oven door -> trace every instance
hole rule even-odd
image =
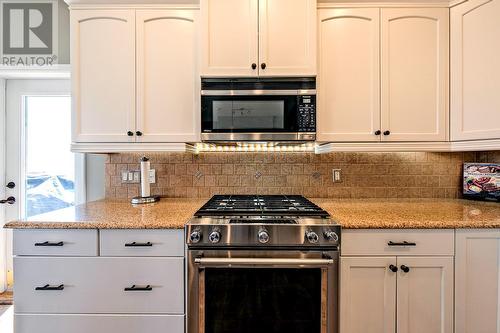
[[[267,91],[260,94],[252,94],[252,91],[246,92],[238,92],[238,95],[219,95],[225,91],[219,92],[206,91],[202,96],[202,141],[283,141],[310,140],[315,133],[315,129],[304,128],[299,120],[299,99],[305,97],[297,95],[296,90],[289,94],[271,94]],[[307,100],[311,101],[311,106],[314,102],[316,96],[309,96]]]
[[[250,251],[232,250],[208,251],[189,251],[188,284],[188,333],[314,333],[337,333],[338,303],[337,279],[338,269],[338,252],[310,251]]]

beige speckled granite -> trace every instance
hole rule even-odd
[[[97,201],[40,215],[24,220],[11,222],[5,225],[6,228],[36,228],[99,229],[181,229],[189,218],[203,205],[206,200],[194,199],[179,199],[163,198],[157,203],[142,205],[132,206],[129,200],[113,199],[109,199]]]
[[[385,229],[407,228],[411,229],[430,228],[500,228],[500,203],[447,199],[376,199],[352,200],[311,199],[318,205],[329,212],[333,219],[347,229],[365,229],[376,228]]]
[[[500,228],[500,204],[462,200],[446,199],[360,199],[356,200],[338,199],[310,199],[329,212],[333,219],[347,229],[376,228],[408,228],[412,229],[423,228]],[[89,203],[41,215],[25,220],[8,223],[5,228],[65,228],[130,229],[138,228],[147,229],[180,229],[206,200],[202,199],[179,199],[163,198],[159,203],[134,207],[125,199],[108,199]]]

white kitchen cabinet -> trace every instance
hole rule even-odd
[[[307,76],[316,75],[316,38],[317,34],[316,23],[317,12],[316,5],[316,0],[259,0],[259,59],[260,65],[259,72],[261,76]]]
[[[137,137],[137,142],[194,142],[199,141],[200,126],[199,107],[199,77],[198,66],[199,60],[197,42],[198,44],[198,10],[137,10],[136,15],[137,89],[137,129],[142,135]]]
[[[201,76],[311,76],[316,74],[316,0],[200,0],[202,16],[202,61]]]
[[[471,0],[450,9],[451,37],[451,137],[452,141],[484,139],[500,139],[500,96],[499,92],[500,82],[500,0]]]
[[[201,0],[200,5],[202,17],[202,67],[201,74],[205,76],[258,76],[257,66],[258,62],[258,0]]]
[[[500,303],[500,230],[496,229],[466,230],[456,230],[455,290],[455,333],[485,333],[498,332],[500,328],[500,319],[498,311]]]
[[[397,302],[397,333],[418,333],[422,332],[431,333],[453,333],[453,257],[398,257]],[[402,267],[406,266],[409,271],[405,272]]]
[[[383,333],[453,333],[453,297],[454,279],[453,236],[453,230],[372,230],[364,230],[347,230],[343,231],[340,277],[340,333],[362,333],[366,332]],[[417,245],[387,246],[390,240],[400,243],[406,241]]]
[[[14,317],[14,327],[15,333],[91,333],[109,333],[113,332],[126,333],[184,333],[184,315],[88,315],[74,314],[54,315],[26,314],[16,314]]]
[[[135,10],[77,10],[71,11],[71,52],[72,74],[72,141],[77,142],[134,142],[134,136],[128,136],[127,132],[135,130]]]
[[[388,266],[397,264],[396,257],[343,257],[340,261],[340,333],[363,333],[367,332],[376,333],[394,333],[396,322],[396,287],[397,273],[391,271]]]
[[[448,50],[449,12],[448,8],[381,8],[381,121],[382,141],[448,141],[448,62],[449,54]]]
[[[98,239],[98,231],[90,229],[80,229],[76,230],[60,229],[55,230],[43,229],[17,229],[13,231],[13,254],[17,256],[94,256],[98,255],[99,248]]]
[[[380,129],[380,86],[379,63],[379,8],[362,8],[350,9],[340,8],[338,9],[321,9],[318,13],[319,71],[318,78],[318,141],[380,141],[380,137],[374,133]]]

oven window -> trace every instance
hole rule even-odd
[[[321,268],[306,269],[280,268],[254,268],[250,269],[238,268],[207,268],[205,272],[205,333],[291,333],[321,333]]]
[[[258,101],[246,100],[215,100],[213,103],[213,129],[237,129],[285,129],[285,102],[281,100]]]

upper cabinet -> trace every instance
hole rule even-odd
[[[73,133],[73,142],[122,142],[133,141],[133,137],[127,136],[127,131],[135,131],[135,12],[131,10],[83,10],[71,12],[71,38]]]
[[[200,133],[199,108],[199,87],[197,35],[197,19],[198,11],[188,10],[137,10],[136,16],[137,92],[137,111],[136,115],[137,129],[143,134],[136,139],[140,142],[186,142],[197,141]]]
[[[318,140],[323,141],[379,141],[381,137],[375,134],[380,128],[380,87],[379,64],[379,8],[358,8],[356,9],[328,9],[320,10],[318,20],[319,66],[320,70],[318,81]]]
[[[318,22],[319,38],[319,76],[318,137],[320,141],[353,142],[394,141],[399,142],[448,141],[448,8],[364,8],[342,9],[320,9]]]
[[[258,76],[258,71],[257,67],[258,59],[258,0],[202,0],[200,4],[202,16],[202,75],[227,76],[231,75],[240,76]]]
[[[470,0],[451,9],[451,130],[451,140],[500,139],[500,96],[499,92],[500,82],[500,0]]]
[[[202,76],[305,76],[316,75],[316,0],[201,0],[202,22]]]
[[[448,8],[386,8],[381,10],[381,85],[382,89],[381,102],[382,114],[381,128],[383,141],[445,141],[449,138],[447,134],[448,112],[448,44],[448,15]]]
[[[73,84],[73,142],[80,143],[160,142],[173,143],[199,141],[199,99],[198,10],[184,9],[146,10],[86,10],[71,10],[72,56]]]

